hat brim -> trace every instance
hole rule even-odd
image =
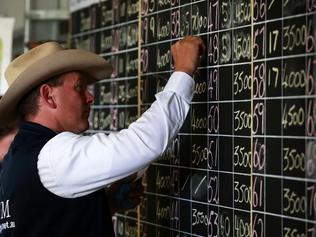
[[[0,101],[0,124],[3,125],[9,124],[15,121],[18,117],[17,108],[19,102],[27,93],[40,84],[46,81],[56,75],[72,71],[81,71],[87,73],[90,77],[89,83],[93,83],[99,80],[109,77],[112,71],[112,67],[111,64],[101,57],[93,53],[79,49],[70,49],[68,50],[59,51],[46,57],[35,63],[22,72],[9,87],[3,96]]]

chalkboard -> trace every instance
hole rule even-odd
[[[144,199],[137,209],[117,214],[114,222],[117,236],[185,236],[286,237],[316,237],[316,89],[316,0],[310,0],[191,0],[141,0],[115,0],[111,1],[91,1],[79,8],[73,7],[71,40],[72,46],[84,48],[95,52],[111,61],[114,68],[113,74],[95,85],[93,89],[96,99],[91,116],[90,134],[101,131],[107,133],[125,128],[150,106],[156,93],[162,90],[173,70],[170,47],[176,40],[190,34],[201,36],[207,46],[207,51],[195,76],[196,84],[194,98],[190,106],[190,112],[180,132],[163,155],[150,166],[143,181],[145,186]],[[74,6],[83,1],[71,1]]]

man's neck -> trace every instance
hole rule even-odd
[[[59,133],[63,131],[64,130],[60,129],[56,122],[51,118],[53,117],[46,116],[42,116],[36,115],[38,116],[34,116],[26,118],[25,121],[30,122],[36,123],[46,127],[57,133]]]

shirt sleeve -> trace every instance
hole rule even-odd
[[[187,74],[183,72],[174,72],[162,92],[156,94],[156,100],[146,112],[126,129],[107,135],[103,133],[97,133],[91,136],[84,136],[68,132],[62,132],[47,142],[40,152],[38,159],[38,171],[42,184],[50,191],[59,196],[69,198],[74,198],[86,195],[106,186],[111,183],[128,176],[146,167],[155,159],[162,154],[168,145],[169,141],[173,139],[181,127],[189,110],[191,100],[193,96],[194,86],[194,80]]]

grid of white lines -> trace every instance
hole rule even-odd
[[[283,135],[283,129],[280,123],[281,135],[249,135],[251,136],[236,135],[233,130],[231,134],[209,134],[187,133],[179,133],[180,141],[182,136],[199,136],[207,138],[210,137],[231,137],[233,142],[232,147],[234,151],[234,139],[243,138],[250,139],[263,138],[265,145],[267,139],[273,138],[281,140],[281,152],[283,155],[283,139],[301,140],[305,140],[305,148],[309,140],[315,140],[315,137],[304,135],[305,136],[289,135]],[[232,163],[232,172],[227,171],[215,170],[219,176],[222,174],[231,174],[233,177],[238,176],[248,176],[252,181],[252,176],[264,177],[264,187],[266,183],[266,178],[275,178],[281,180],[281,194],[283,198],[283,180],[287,180],[301,182],[305,187],[305,195],[306,201],[308,196],[307,187],[307,183],[316,183],[315,177],[293,177],[284,175],[282,170],[281,175],[267,174],[264,167],[264,173],[246,173],[234,172],[234,167]],[[301,99],[305,100],[305,116],[307,113],[307,100],[316,98],[315,95],[299,95],[295,96],[291,95],[283,96],[283,88],[280,96],[271,97],[253,98],[238,100],[211,101],[197,102],[192,102],[192,105],[207,104],[213,104],[230,103],[234,106],[234,103],[253,103],[261,99],[266,105],[266,101],[281,101],[281,114],[283,110],[283,99]],[[281,70],[283,67],[284,60],[296,58],[305,58],[305,65],[307,65],[307,57],[315,57],[315,52],[309,53],[290,55],[283,55],[283,49],[282,54],[277,57],[263,58],[245,62],[239,62],[221,65],[211,65],[209,63],[199,69],[207,69],[225,67],[233,67],[237,65],[245,65],[263,62],[265,63],[272,60],[281,60]],[[236,210],[247,213],[254,213],[263,214],[265,219],[269,216],[275,216],[281,219],[285,218],[297,221],[310,223],[316,225],[316,220],[308,220],[307,209],[305,212],[305,218],[300,218],[283,214],[283,199],[282,201],[280,213],[276,214],[266,212],[266,204],[264,201],[264,211],[253,210],[249,211],[234,207],[234,200],[232,207],[216,204],[215,207],[230,209],[234,212]],[[246,25],[239,26],[224,30],[218,29],[211,33],[218,33],[223,31],[240,29],[252,27],[256,25],[266,24],[270,22],[282,22],[282,29],[278,30],[283,31],[283,21],[285,20],[306,17],[306,23],[308,17],[316,15],[315,11],[309,13],[287,16],[280,19],[267,20]],[[135,24],[135,20],[129,21],[110,26],[81,33],[71,36],[74,38],[79,38],[86,35],[89,35],[106,30],[128,25]],[[197,203],[204,204],[208,206],[214,206],[214,204],[203,203],[195,200],[155,193],[146,192],[146,196],[165,197],[172,199],[176,199],[180,201],[188,201],[192,203]],[[154,163],[157,168],[166,166],[175,169],[187,169],[192,172],[205,171],[211,171],[206,167],[205,169],[201,168],[187,167],[169,164],[171,165],[162,164],[158,162]],[[143,44],[142,49],[153,45],[170,44],[177,39],[169,39],[151,43]],[[140,50],[136,47],[134,48],[101,54],[101,56],[108,56],[138,50]],[[179,5],[171,8],[149,13],[146,17],[157,15],[164,12],[179,9]],[[182,7],[200,3],[204,3],[208,8],[210,3],[203,0],[181,5]],[[172,70],[160,72],[145,72],[144,76],[156,75],[162,73],[171,73]],[[141,223],[152,225],[161,228],[170,228],[142,220]],[[194,236],[200,236],[183,231],[179,229],[172,229],[177,232]],[[283,171],[283,158],[279,157],[281,164],[281,168]],[[115,78],[109,80],[124,80],[129,78]],[[128,107],[136,105],[116,105],[119,107]],[[124,215],[118,215],[127,219],[132,218]],[[305,236],[308,236],[308,231],[306,227]],[[208,36],[210,32],[200,34]],[[283,221],[281,230],[283,234]],[[233,128],[234,130],[234,122],[232,117]],[[233,70],[232,71],[232,78],[234,77]],[[281,37],[282,43],[283,46],[283,37]],[[265,194],[269,191],[265,189]],[[265,123],[268,121],[265,118]],[[98,108],[97,104],[95,107]]]

